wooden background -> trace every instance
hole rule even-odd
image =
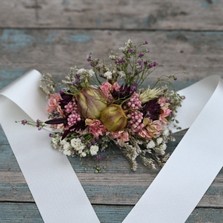
[[[176,90],[186,86],[199,79],[213,74],[222,75],[223,67],[223,0],[189,0],[185,1],[179,0],[93,0],[50,0],[0,0],[0,88],[5,86],[28,70],[34,68],[42,72],[50,72],[58,78],[67,73],[69,67],[75,65],[86,66],[86,57],[89,52],[93,52],[98,57],[105,58],[110,51],[119,47],[129,38],[138,42],[146,40],[150,42],[150,47],[153,57],[159,64],[158,69],[154,72],[153,76],[165,74],[177,74],[178,80],[175,84]],[[107,161],[100,164],[106,168],[105,172],[98,174],[94,174],[93,163],[83,163],[78,159],[71,159],[72,164],[96,212],[102,223],[120,223],[138,200],[159,171],[152,171],[140,166],[136,174],[128,170],[128,163],[116,153],[111,153]],[[15,158],[2,130],[0,134],[0,222],[25,223],[38,223],[43,222]],[[223,172],[221,171],[205,195],[187,221],[187,223],[223,223]],[[174,149],[185,132],[176,135],[177,140],[169,146],[170,151]]]

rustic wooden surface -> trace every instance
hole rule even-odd
[[[120,47],[128,38],[138,41],[148,40],[150,44],[151,55],[159,64],[159,68],[152,74],[152,79],[161,74],[176,74],[178,78],[174,88],[178,89],[187,86],[199,79],[212,74],[222,75],[223,65],[223,0],[190,0],[186,1],[174,0],[146,0],[138,1],[134,0],[94,1],[86,0],[82,1],[60,0],[47,1],[43,0],[12,0],[0,2],[0,89],[23,74],[27,70],[34,68],[44,72],[51,72],[58,79],[67,72],[70,66],[76,65],[81,66],[86,65],[85,59],[88,53],[92,52],[97,56],[105,59],[110,50]],[[152,181],[158,172],[149,170],[141,166],[135,174],[129,171],[127,162],[120,155],[116,153],[111,153],[108,160],[99,164],[104,167],[105,171],[99,174],[94,173],[94,163],[81,162],[78,158],[70,160],[94,208],[102,223],[120,223],[131,209]],[[36,223],[43,222],[15,158],[2,130],[0,130],[0,222],[26,223],[31,222]],[[187,221],[187,223],[223,223],[223,171],[221,171]],[[169,150],[172,152],[184,134],[183,132],[176,135],[177,141],[169,145]]]

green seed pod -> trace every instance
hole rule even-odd
[[[80,91],[78,95],[76,97],[77,103],[81,113],[84,118],[90,118],[92,119],[99,118],[101,111],[107,107],[107,103],[105,98],[99,89],[93,88],[94,87],[89,87]]]
[[[107,129],[108,131],[113,132],[120,131],[124,129],[126,127],[127,123],[127,117],[121,106],[116,104],[112,104],[110,105],[104,109],[101,113],[100,119],[101,121]]]

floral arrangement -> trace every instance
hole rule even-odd
[[[174,76],[169,76],[165,78],[158,78],[154,86],[150,86],[143,88],[144,81],[148,79],[148,76],[158,64],[149,58],[148,42],[136,45],[129,39],[121,49],[120,47],[121,54],[110,54],[109,59],[113,62],[109,65],[104,64],[101,60],[93,58],[91,53],[87,59],[91,69],[77,68],[72,68],[59,87],[54,82],[49,74],[43,76],[41,87],[44,92],[48,95],[48,108],[47,108],[49,119],[45,122],[38,120],[34,123],[24,120],[21,123],[35,125],[39,128],[48,127],[52,130],[50,134],[52,146],[68,156],[79,156],[81,157],[92,156],[97,158],[104,150],[113,148],[114,144],[118,146],[122,153],[130,162],[132,171],[137,170],[137,161],[141,159],[144,165],[152,168],[156,168],[163,165],[166,161],[168,157],[166,153],[167,142],[172,139],[171,132],[169,128],[170,123],[175,122],[176,109],[181,105],[182,97],[162,83],[167,83]]]

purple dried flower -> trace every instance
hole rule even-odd
[[[25,125],[29,122],[26,120],[22,120],[21,123],[23,125]]]
[[[130,85],[122,85],[118,91],[115,91],[115,90],[111,93],[114,98],[117,99],[121,98],[123,99],[131,96],[137,89],[137,84],[135,83],[129,86]]]
[[[37,126],[38,130],[41,130],[42,129],[44,125],[43,122],[38,119],[37,118],[36,124],[36,128]]]
[[[152,68],[157,66],[158,65],[157,62],[153,61],[155,62],[150,62],[152,63],[148,64],[148,68]]]
[[[85,121],[83,120],[79,120],[81,121],[76,122],[76,124],[75,124],[68,129],[63,132],[62,139],[63,139],[69,135],[71,133],[75,131],[85,130],[84,129],[86,128]]]
[[[143,105],[143,113],[145,117],[148,117],[153,120],[158,120],[159,118],[159,116],[161,112],[161,108],[159,102],[158,104],[158,99],[154,99],[149,101]]]
[[[135,53],[135,50],[131,48],[129,48],[128,51],[128,53],[132,54]]]
[[[140,58],[144,56],[144,53],[140,52],[138,55],[139,59]]]
[[[73,96],[69,94],[64,93],[66,92],[61,91],[60,93],[62,100],[60,101],[60,105],[63,110],[64,108],[67,104],[73,100]]]
[[[117,65],[126,63],[125,59],[123,57],[121,58],[117,58],[115,61],[115,62]]]

